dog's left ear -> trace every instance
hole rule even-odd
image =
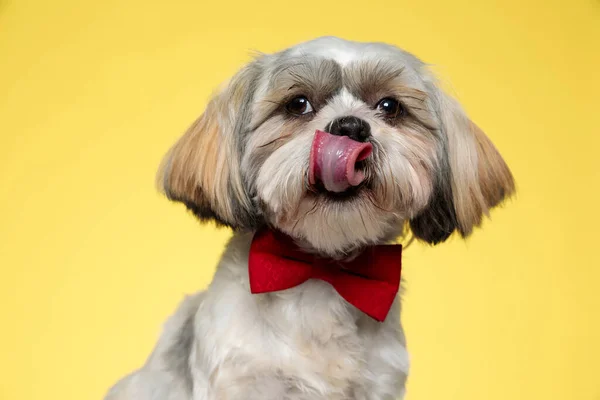
[[[505,162],[491,141],[479,127],[471,121],[458,103],[431,82],[429,89],[430,102],[438,117],[439,129],[443,143],[439,153],[440,169],[433,195],[427,208],[409,222],[415,237],[432,244],[436,244],[445,241],[456,229],[463,238],[469,236],[474,228],[480,225],[484,215],[489,215],[489,210],[498,205],[506,198],[511,196],[515,190],[513,177]]]
[[[183,203],[202,221],[211,221],[239,230],[256,228],[258,217],[243,181],[240,165],[243,137],[250,118],[250,111],[255,86],[260,72],[255,62],[240,71],[210,102],[205,111],[176,143],[164,158],[157,176],[158,187],[171,200]]]

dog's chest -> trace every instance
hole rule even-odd
[[[401,345],[399,338],[391,334],[385,336],[386,326],[367,317],[345,301],[326,283],[318,281],[310,281],[298,288],[265,296],[262,306],[273,315],[270,328],[273,335],[264,335],[262,349],[270,349],[263,354],[262,361],[275,369],[288,386],[287,391],[292,392],[300,390],[309,398],[346,399],[366,398],[356,394],[369,392],[367,388],[375,384],[385,385],[385,382],[375,382],[377,373],[384,372],[389,375],[401,374],[397,367],[378,355],[387,347],[393,348]],[[291,398],[305,398],[300,395]]]
[[[290,357],[284,363],[286,370],[285,375],[296,377],[300,384],[305,384],[321,393],[338,394],[347,394],[353,383],[361,380],[361,372],[367,368],[365,361],[365,355],[368,350],[365,341],[361,336],[360,330],[353,319],[336,318],[331,315],[324,316],[312,315],[315,321],[310,321],[311,316],[307,315],[307,320],[300,322],[288,339],[290,351]],[[318,314],[319,310],[313,309],[313,313]]]
[[[402,331],[399,324],[399,301],[395,302],[385,322],[381,323],[370,318],[345,301],[328,282],[310,280],[299,286],[287,290],[256,295],[250,293],[244,273],[232,274],[224,267],[218,273],[197,315],[196,334],[201,340],[197,342],[194,358],[197,362],[196,386],[200,390],[194,398],[203,400],[243,398],[247,400],[379,400],[396,399],[403,389],[408,363]],[[245,263],[231,263],[232,268]],[[240,286],[231,275],[239,277]],[[209,392],[202,394],[203,387]]]

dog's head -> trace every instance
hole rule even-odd
[[[505,163],[489,139],[466,115],[458,103],[440,89],[424,64],[414,56],[390,45],[351,42],[335,38],[320,38],[272,55],[262,55],[241,70],[212,100],[205,111],[168,153],[159,172],[159,184],[170,199],[182,202],[201,220],[213,220],[238,230],[255,229],[264,224],[273,226],[329,255],[338,255],[361,246],[383,242],[400,235],[407,224],[418,239],[434,244],[444,241],[456,230],[465,238],[490,210],[514,191],[513,178]]]

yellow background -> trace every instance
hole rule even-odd
[[[600,337],[599,182],[600,4],[597,0],[476,2],[471,0],[431,1],[328,1],[162,1],[0,0],[0,399],[98,399],[122,375],[141,365],[156,341],[161,325],[184,295],[207,286],[229,231],[200,226],[181,206],[169,203],[155,192],[152,180],[162,154],[202,110],[212,90],[247,61],[250,50],[273,51],[319,35],[333,34],[352,39],[394,42],[435,65],[475,120],[495,142],[515,174],[520,192],[466,243],[458,240],[433,249],[415,245],[406,252],[404,273],[408,286],[403,317],[413,361],[408,400],[600,399]]]

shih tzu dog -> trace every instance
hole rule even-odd
[[[214,221],[235,230],[208,290],[186,298],[167,323],[154,351],[142,368],[123,379],[110,390],[107,399],[148,400],[392,400],[403,396],[409,361],[400,320],[399,288],[401,247],[393,242],[406,234],[430,244],[442,243],[454,232],[466,238],[490,210],[514,192],[513,176],[490,140],[451,97],[442,91],[424,63],[414,56],[388,44],[353,42],[326,36],[274,54],[261,55],[242,69],[211,101],[205,111],[168,153],[159,171],[159,185],[169,199],[185,204],[201,221]]]

